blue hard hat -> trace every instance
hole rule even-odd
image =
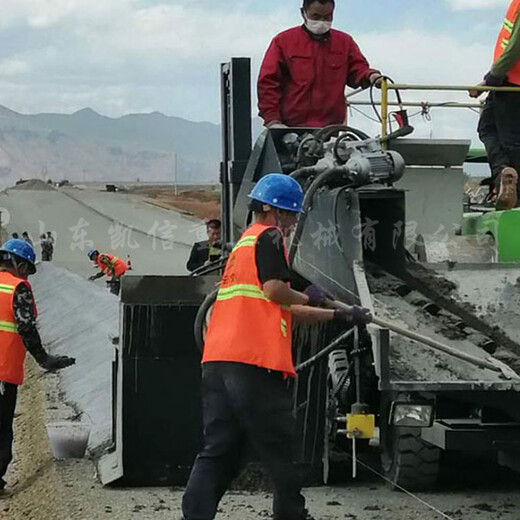
[[[99,254],[99,251],[94,249],[90,249],[87,253],[88,258],[91,260],[93,259],[94,254]]]
[[[0,249],[0,253],[8,253],[22,259],[28,263],[30,267],[30,274],[34,274],[36,271],[35,260],[36,262],[36,255],[33,247],[29,243],[24,240],[16,239],[9,239]]]
[[[299,183],[291,177],[283,174],[273,173],[265,176],[259,180],[249,196],[252,199],[280,209],[292,212],[303,213],[303,207],[304,193]]]

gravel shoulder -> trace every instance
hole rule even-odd
[[[46,422],[58,418],[62,420],[70,417],[73,412],[61,399],[58,389],[58,376],[45,375],[30,361],[27,381],[20,394],[16,431],[16,460],[8,474],[13,496],[0,500],[0,519],[13,520],[89,520],[93,518],[125,520],[170,520],[180,513],[182,489],[156,488],[125,489],[103,488],[97,480],[93,463],[89,460],[67,461],[53,461],[45,429]],[[494,472],[482,465],[479,469],[480,475],[487,474],[487,478],[477,478],[474,469],[454,459],[440,489],[434,492],[421,494],[416,498],[391,490],[376,476],[361,468],[358,481],[346,481],[343,485],[305,489],[309,509],[317,520],[436,520],[441,518],[457,520],[517,520],[520,516],[520,478],[506,472]],[[270,518],[271,496],[265,492],[249,493],[234,492],[226,494],[222,502],[217,519],[240,520]],[[376,466],[374,461],[367,460],[368,464]],[[429,508],[426,503],[439,512]]]

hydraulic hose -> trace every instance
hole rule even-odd
[[[306,179],[312,175],[316,175],[324,172],[328,168],[325,166],[310,166],[306,167],[303,167],[296,170],[289,175],[297,181],[300,182],[300,179]]]
[[[216,300],[218,293],[218,289],[216,289],[208,295],[207,295],[199,309],[196,316],[194,324],[194,332],[195,342],[197,347],[201,353],[203,352],[204,342],[204,329],[206,322],[206,318],[208,313],[214,304]]]
[[[324,185],[336,176],[340,174],[342,175],[349,172],[345,167],[335,167],[325,171],[316,178],[309,188],[304,198],[303,207],[304,212],[299,219],[291,245],[289,256],[289,266],[293,263],[307,216],[307,213],[312,204],[313,198],[317,191]]]

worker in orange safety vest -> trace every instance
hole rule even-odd
[[[491,185],[493,194],[492,198],[497,210],[508,210],[517,206],[519,198],[519,191],[518,174],[520,170],[520,92],[490,92],[481,115],[478,128],[479,136],[485,146],[491,170],[492,179],[484,182]],[[520,87],[520,0],[513,0],[510,4],[496,43],[493,66],[480,85],[512,87]],[[475,98],[480,96],[481,92],[472,89],[469,94]]]
[[[184,520],[210,520],[214,518],[220,501],[230,483],[240,470],[244,445],[249,442],[271,477],[275,488],[273,507],[275,520],[308,518],[304,498],[301,493],[302,483],[293,463],[292,449],[295,426],[292,391],[289,383],[296,374],[292,356],[292,321],[311,323],[335,321],[347,328],[371,322],[370,311],[356,307],[351,317],[346,312],[316,308],[325,301],[326,295],[320,288],[310,285],[304,293],[291,289],[288,259],[284,239],[296,223],[302,210],[303,192],[297,181],[286,175],[270,174],[259,180],[251,194],[250,210],[255,214],[255,222],[241,237],[229,257],[212,312],[205,341],[202,362],[202,391],[204,431],[204,445],[195,462],[183,499]]]
[[[56,370],[65,368],[75,363],[75,358],[49,355],[43,347],[36,323],[37,309],[31,286],[27,280],[28,276],[36,272],[34,248],[27,241],[12,238],[0,248],[0,494],[6,486],[4,478],[12,458],[13,424],[18,388],[24,381],[24,363],[27,350],[44,370]]]
[[[109,283],[111,290],[114,294],[119,294],[121,276],[122,276],[128,271],[128,266],[124,260],[111,254],[101,253],[97,250],[90,250],[87,254],[88,258],[99,268],[99,272],[95,275],[89,276],[89,281],[94,281],[108,275],[111,279]]]

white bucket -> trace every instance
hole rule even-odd
[[[85,456],[91,429],[90,425],[80,422],[76,423],[72,422],[61,422],[59,423],[51,423],[47,425],[48,434],[54,458],[57,459],[80,459]]]

